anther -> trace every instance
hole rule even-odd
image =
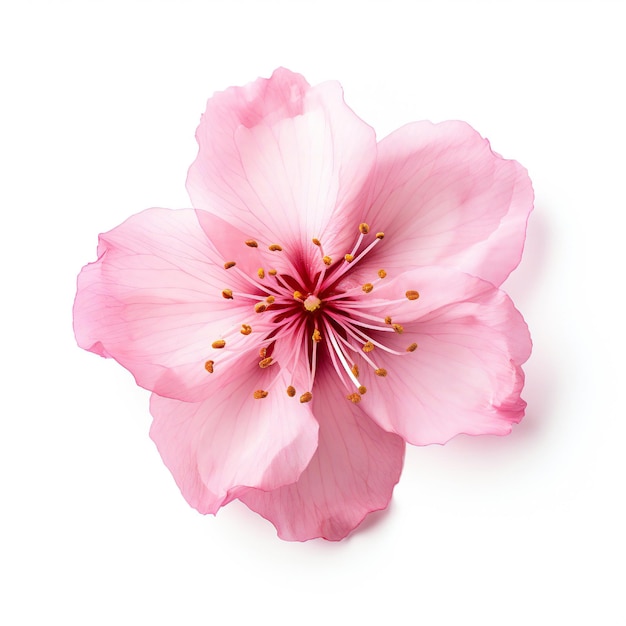
[[[273,362],[273,358],[271,357],[266,357],[259,362],[259,367],[263,369],[264,369],[270,366]]]
[[[324,256],[322,260],[326,266],[330,266],[332,264],[332,260],[330,256],[326,255],[327,256]]]
[[[369,352],[373,351],[375,346],[374,345],[371,341],[367,341],[363,346],[362,348],[363,352],[369,353]]]
[[[290,397],[294,397],[296,394],[296,389],[292,386],[291,385],[287,387],[286,391],[288,396]]]
[[[321,246],[321,241],[317,238],[313,237],[315,238],[312,238],[312,243],[317,246]]]
[[[367,388],[364,386],[360,386],[358,389],[359,394],[363,395],[364,394],[367,392]]]
[[[370,230],[369,225],[366,223],[361,223],[359,226],[359,230],[361,234],[368,234]]]
[[[273,304],[275,301],[275,297],[272,295],[270,295],[266,297],[265,302],[269,305]]]
[[[269,271],[268,269],[268,274],[272,276],[276,276],[277,272],[277,270],[275,269],[270,269]]]
[[[265,347],[261,347],[259,351],[259,355],[261,359],[262,359],[266,358],[267,354],[267,348]]]
[[[256,313],[260,313],[264,312],[267,308],[267,305],[263,302],[259,302],[254,305],[254,309]]]
[[[351,371],[353,375],[357,378],[359,377],[359,369],[357,365],[355,364],[351,367]]]
[[[350,254],[346,254],[344,257],[345,261],[349,263],[353,261],[354,259],[354,255]]]
[[[212,343],[212,348],[216,349],[220,349],[224,348],[226,344],[225,340],[221,339],[219,340],[217,340]]]
[[[392,318],[390,316],[386,316],[384,320],[386,324],[390,325],[392,322]]]
[[[257,274],[260,279],[266,278],[265,277],[265,272],[263,268],[259,268],[257,271]]]
[[[398,324],[392,324],[392,327],[395,332],[399,334],[402,334],[404,331],[404,329],[402,325]]]
[[[413,352],[417,349],[418,345],[417,343],[411,343],[406,349],[407,352]]]
[[[224,263],[224,269],[229,269],[235,266],[237,262],[231,261]]]
[[[355,404],[360,402],[361,400],[361,396],[360,394],[355,392],[346,396],[348,400],[349,400]]]
[[[381,377],[386,377],[387,375],[387,370],[383,368],[377,368],[374,373],[378,376]]]
[[[262,399],[268,396],[268,392],[260,389],[255,391],[254,390],[253,397],[256,399]]]
[[[213,373],[214,371],[214,362],[213,360],[209,360],[205,362],[205,368],[208,373]]]
[[[387,272],[383,269],[381,269],[377,271],[378,275],[381,279],[382,279],[386,277],[387,276]]]
[[[254,240],[248,240],[244,243],[249,247],[256,248],[258,247],[258,243]]]
[[[226,299],[233,299],[233,294],[232,290],[228,289],[224,289],[223,291],[222,289],[222,297]]]
[[[295,300],[302,300],[304,296],[303,295],[300,291],[296,290],[295,292],[294,290],[293,296]]]
[[[246,324],[242,324],[242,327],[240,331],[242,335],[250,335],[252,331],[252,330],[251,326]]]
[[[321,334],[319,330],[320,329],[314,329],[312,336],[312,340],[317,343],[319,343],[321,340]]]
[[[414,290],[408,290],[405,295],[410,300],[417,300],[419,297],[419,292],[418,292]]]
[[[272,251],[282,251],[282,247],[278,244],[272,244],[269,246],[269,250]]]
[[[373,285],[371,283],[367,283],[362,286],[362,290],[366,293],[370,293],[373,289]]]
[[[303,403],[307,403],[311,401],[313,396],[311,392],[306,392],[300,396],[300,402]]]
[[[382,240],[383,239],[385,235],[384,232],[380,232],[376,233],[376,238],[380,240]]]

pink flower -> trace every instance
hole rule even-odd
[[[138,384],[151,390],[152,437],[187,501],[201,513],[213,513],[236,497],[272,522],[284,540],[342,539],[372,511],[386,508],[401,471],[405,442],[417,445],[445,442],[459,433],[507,435],[524,414],[522,363],[529,357],[531,344],[526,324],[499,285],[519,262],[534,194],[526,172],[519,164],[494,154],[487,141],[463,122],[408,124],[377,143],[374,132],[345,105],[340,86],[334,82],[312,87],[301,76],[280,68],[269,78],[213,96],[197,130],[199,152],[186,181],[195,210],[147,209],[100,237],[97,261],[82,268],[74,310],[75,333],[80,347],[116,360],[133,374]]]

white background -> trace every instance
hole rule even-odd
[[[23,1],[0,1],[0,149],[1,356],[3,401],[0,436],[0,621],[4,624],[375,624],[625,624],[626,428],[623,306],[625,181],[624,2],[585,2],[361,2]],[[464,119],[491,140],[494,150],[527,166],[536,188],[536,209],[531,218],[524,261],[506,286],[529,323],[536,347],[526,367],[528,415],[508,438],[457,438],[444,447],[411,448],[391,506],[343,542],[286,543],[276,538],[273,526],[235,502],[214,517],[203,517],[186,505],[149,438],[148,396],[119,365],[77,349],[70,325],[76,275],[95,256],[97,236],[147,206],[189,207],[183,181],[196,152],[194,130],[212,92],[268,75],[280,64],[302,73],[313,84],[332,78],[343,82],[347,103],[382,135],[415,119]]]

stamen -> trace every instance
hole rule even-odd
[[[229,261],[225,263],[224,264],[224,269],[229,269],[235,266],[236,264],[237,263],[233,261]]]
[[[312,340],[315,342],[319,343],[321,340],[321,334],[318,328],[315,328],[312,335]]]
[[[420,297],[420,293],[414,290],[410,290],[405,293],[406,297],[410,300],[416,300]]]
[[[263,369],[264,369],[270,366],[273,362],[273,358],[271,357],[266,357],[259,362],[259,367]]]
[[[233,299],[233,293],[231,289],[225,289],[223,290],[222,291],[222,297],[226,299]]]
[[[315,238],[312,238],[312,243],[317,246],[321,246],[321,241],[317,238],[313,237]]]
[[[406,349],[407,352],[413,352],[417,349],[418,345],[417,343],[411,343]]]
[[[221,339],[219,340],[217,340],[212,343],[212,348],[216,349],[220,349],[224,348],[226,344],[225,340]]]
[[[373,287],[372,283],[367,283],[362,286],[362,290],[366,293],[370,293],[373,289]]]
[[[344,257],[345,261],[349,263],[351,263],[354,259],[354,255],[352,254],[346,254]]]
[[[287,387],[286,391],[288,396],[290,397],[294,397],[296,394],[296,389],[292,386],[291,385]]]
[[[358,365],[354,364],[351,369],[352,372],[355,377],[358,378],[359,376],[359,370]]]
[[[250,325],[246,324],[242,324],[241,331],[240,329],[241,334],[246,335],[250,335],[252,331],[252,327]]]
[[[398,324],[393,324],[392,327],[395,332],[399,334],[402,334],[404,331],[404,329],[402,325]]]
[[[386,324],[391,325],[392,321],[392,318],[390,316],[386,316],[384,320]]]
[[[254,309],[256,313],[261,313],[267,310],[267,306],[266,304],[262,302],[259,302],[254,305]]]
[[[207,372],[212,374],[214,371],[214,361],[212,360],[207,360],[205,363],[205,368]]]
[[[248,240],[244,243],[249,247],[256,248],[258,247],[258,243],[254,240]]]
[[[385,235],[384,232],[377,232],[376,234],[376,238],[380,240],[382,240],[383,239]]]
[[[360,386],[358,389],[359,394],[363,395],[364,394],[367,392],[367,388],[364,386]]]
[[[272,295],[270,295],[266,297],[265,302],[269,305],[273,304],[275,301],[275,297]]]
[[[268,396],[268,392],[260,389],[255,391],[254,390],[253,397],[256,399],[262,399]]]
[[[307,403],[311,401],[312,399],[312,393],[310,392],[306,392],[300,396],[300,402],[303,403]]]
[[[378,376],[381,377],[386,377],[388,373],[386,369],[382,368],[377,368],[374,373]]]
[[[272,244],[269,246],[269,250],[272,251],[281,251],[284,249],[278,244]]]
[[[260,279],[264,279],[265,277],[265,272],[263,268],[259,268],[257,271],[257,274]]]
[[[259,355],[261,359],[262,359],[266,358],[267,354],[267,347],[261,347],[259,351]]]
[[[360,402],[361,400],[361,396],[360,394],[355,392],[356,393],[348,394],[347,399],[356,404]]]
[[[363,352],[368,353],[374,350],[374,345],[371,341],[367,341],[362,347]]]
[[[326,255],[325,255],[322,260],[326,266],[330,266],[332,264],[332,260],[330,256]]]
[[[370,229],[368,224],[366,223],[362,223],[359,225],[359,229],[360,233],[364,235],[369,233]]]
[[[275,269],[270,269],[269,271],[268,269],[268,274],[272,276],[276,276],[277,272],[277,270]]]
[[[299,291],[297,290],[293,292],[293,296],[295,300],[302,301],[304,297],[302,293]]]
[[[387,276],[387,272],[383,269],[381,269],[377,271],[378,275],[381,279],[382,279],[386,277]]]

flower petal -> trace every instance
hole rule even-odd
[[[253,366],[240,369],[237,376],[224,385],[213,382],[211,397],[201,403],[187,403],[152,394],[150,408],[154,418],[150,434],[188,503],[202,513],[216,513],[219,508],[231,500],[246,486],[270,490],[296,481],[309,462],[317,446],[318,426],[309,406],[289,397],[284,391],[288,383],[288,373],[272,374]],[[257,399],[252,396],[256,389],[267,389],[274,374],[278,376],[276,383],[264,398]]]
[[[327,363],[318,371],[313,394],[313,412],[320,425],[318,450],[296,483],[269,492],[253,489],[244,492],[238,496],[246,505],[273,523],[282,539],[301,541],[319,537],[331,540],[340,540],[358,526],[369,512],[386,508],[401,472],[405,446],[400,437],[382,430],[362,412],[358,406],[347,400],[345,391],[331,366]]]
[[[402,333],[375,331],[374,336],[377,341],[402,353],[397,356],[377,347],[370,355],[377,367],[388,371],[385,377],[376,376],[373,369],[364,362],[360,365],[361,381],[369,390],[360,403],[361,408],[383,428],[401,435],[407,442],[417,445],[445,442],[457,434],[509,434],[513,425],[522,419],[526,403],[519,397],[525,380],[521,367],[530,354],[531,342],[526,324],[507,295],[486,281],[445,268],[423,268],[408,272],[378,288],[377,296],[368,312],[382,317],[388,315],[404,328]],[[412,301],[403,296],[407,286],[420,292],[419,299]],[[418,347],[413,353],[405,350],[414,342]]]
[[[291,248],[291,256],[302,256],[304,263],[320,262],[319,251],[311,243],[311,237],[321,238],[327,250],[343,250],[354,237],[354,230],[358,225],[358,194],[368,181],[375,160],[376,148],[374,131],[354,114],[344,103],[341,87],[333,82],[310,88],[299,75],[280,69],[269,79],[261,79],[243,88],[232,88],[210,99],[197,132],[199,152],[189,171],[187,186],[194,206],[221,216],[242,231],[251,230],[263,244],[277,243]],[[349,234],[343,225],[355,221]]]
[[[452,121],[439,124],[419,122],[404,126],[379,142],[375,179],[365,220],[375,229],[386,233],[385,244],[378,247],[368,260],[390,270],[435,265],[454,267],[499,285],[519,263],[525,239],[526,222],[533,205],[533,190],[526,171],[518,162],[503,159],[492,151],[488,142],[464,122]]]
[[[255,334],[245,337],[237,332],[237,326],[251,319],[252,307],[238,299],[226,300],[222,295],[223,288],[249,289],[239,274],[224,270],[222,260],[200,226],[194,210],[151,209],[136,215],[108,233],[101,235],[97,261],[86,266],[78,277],[78,289],[74,307],[74,329],[79,346],[103,356],[113,357],[134,375],[138,384],[161,395],[188,401],[200,401],[208,394],[205,362],[213,354],[212,343],[233,327],[233,337],[219,356],[245,354],[247,349],[252,350],[263,328],[263,320],[255,320]],[[217,367],[216,376],[226,374]],[[231,365],[230,372],[238,369]]]

